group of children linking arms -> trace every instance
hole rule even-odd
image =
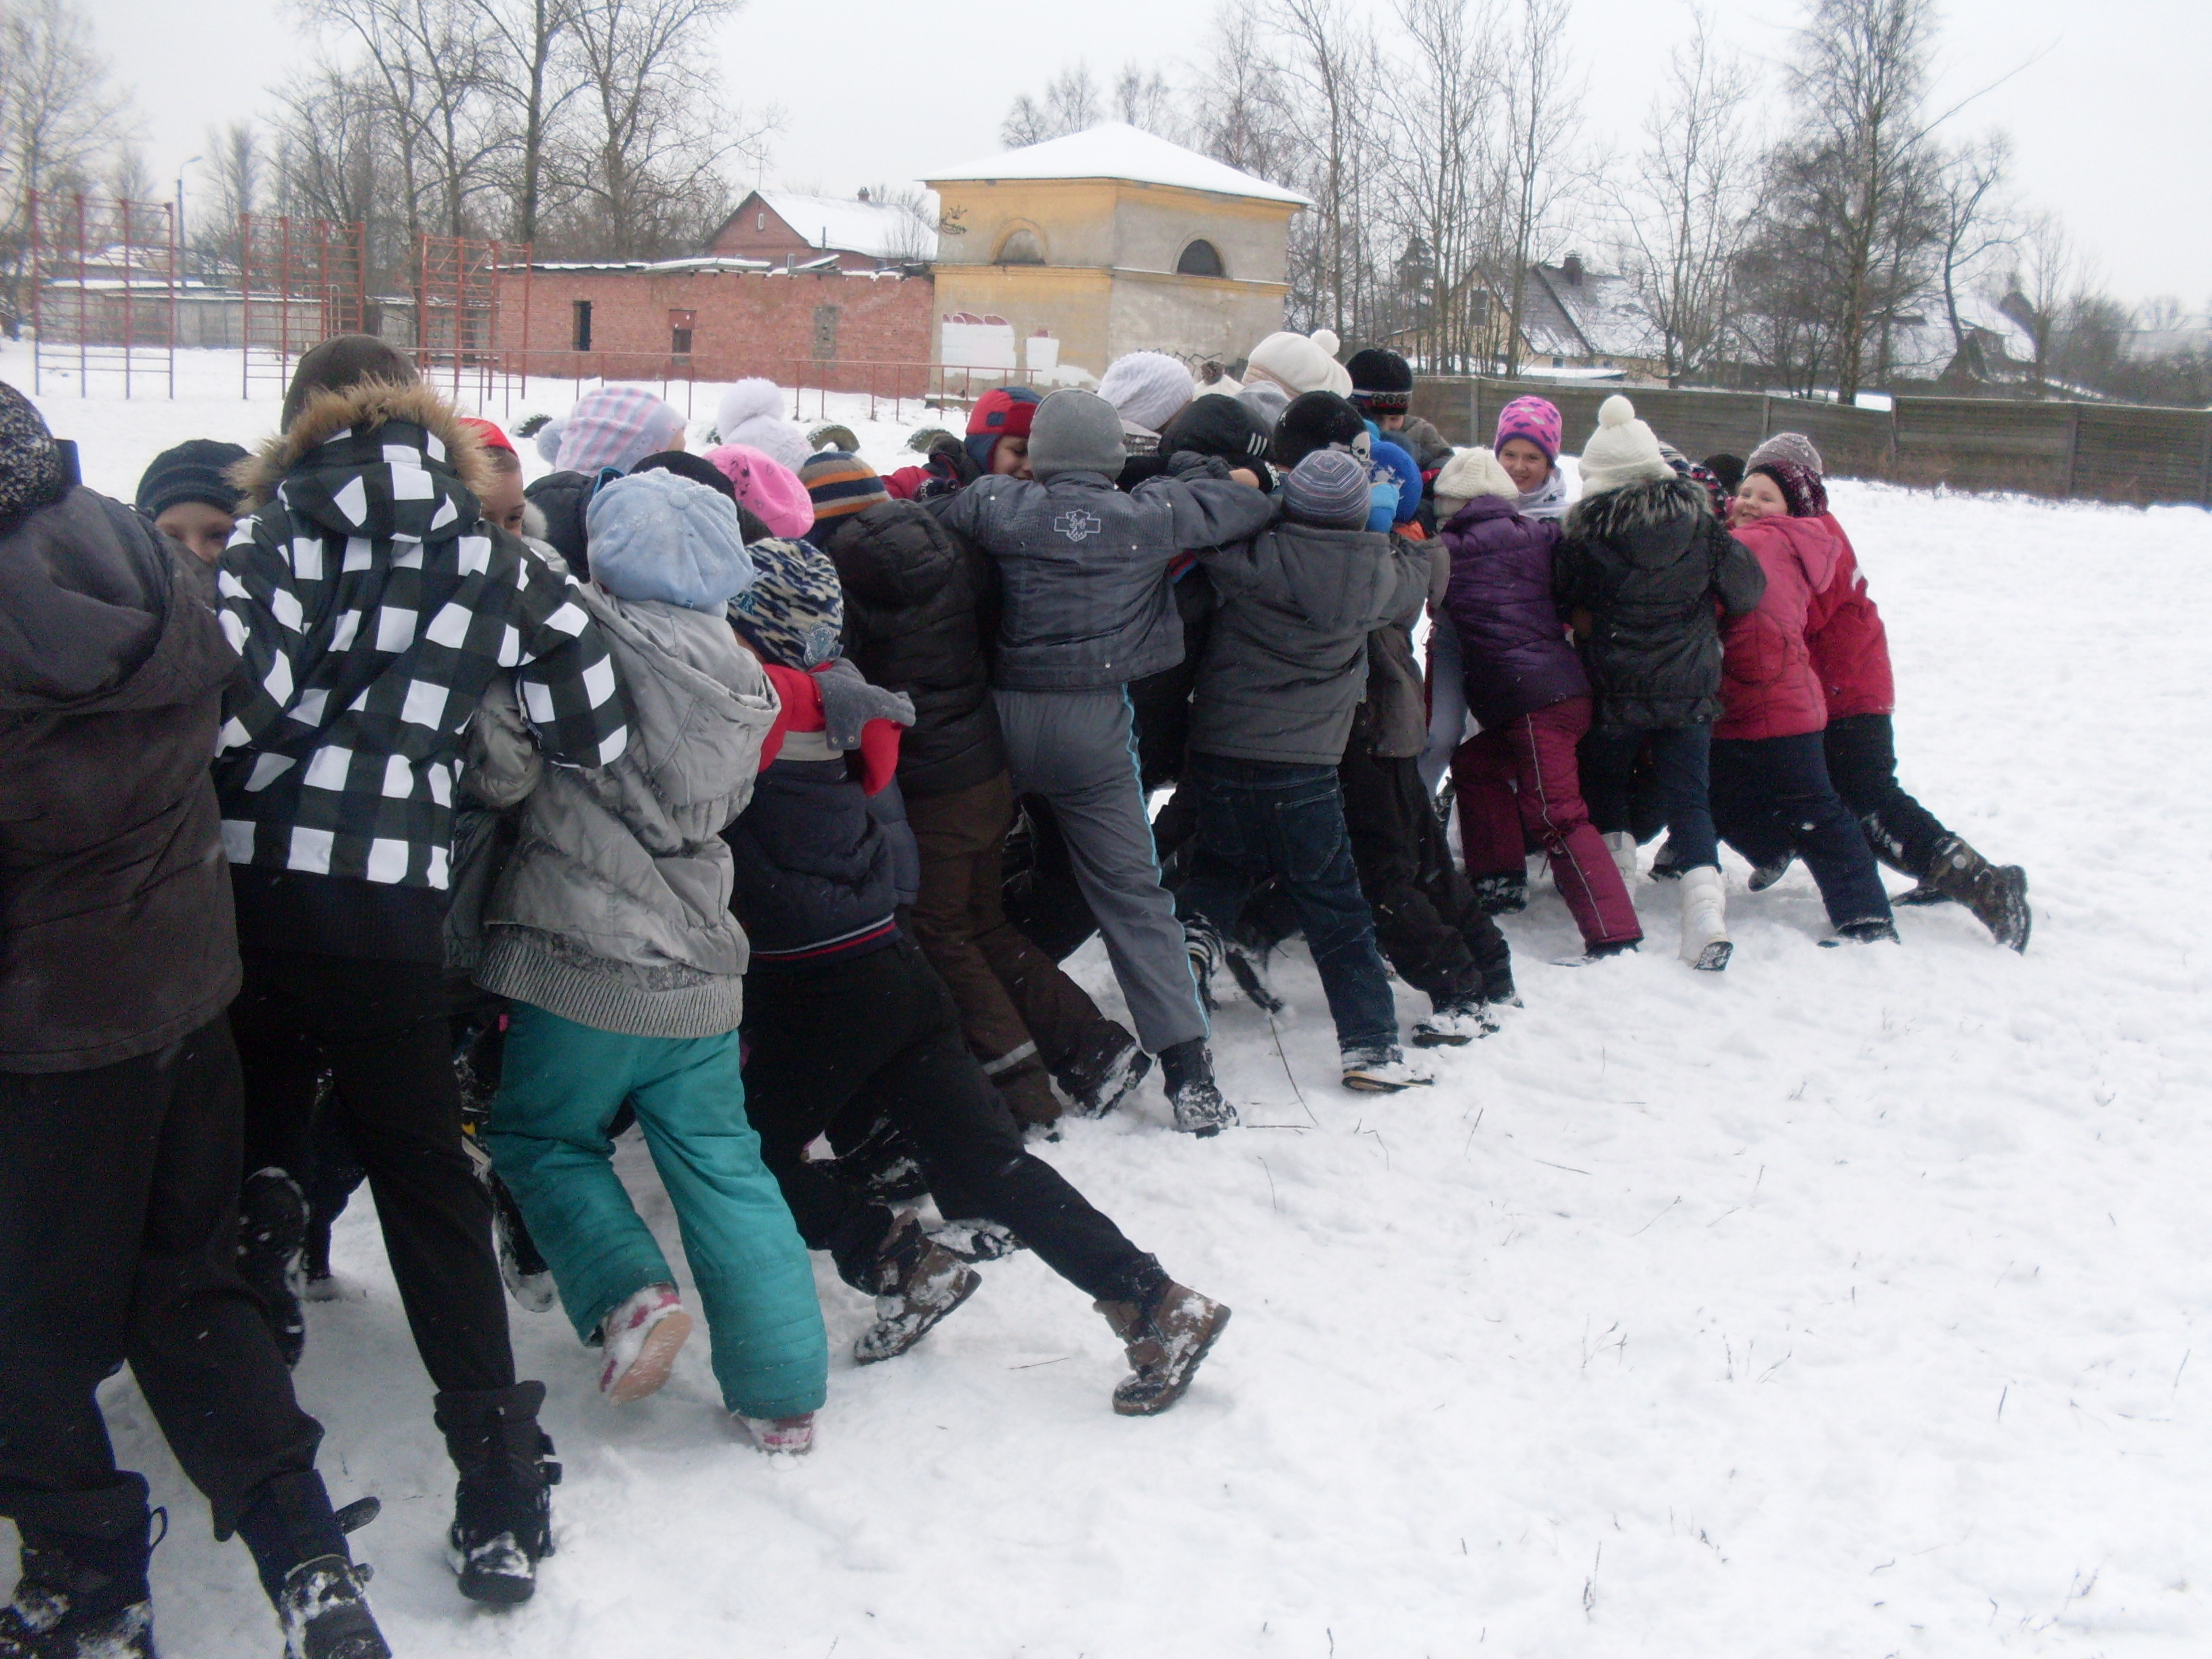
[[[1803,439],[1770,441],[1729,494],[1609,399],[1567,505],[1557,410],[1533,398],[1504,410],[1495,449],[1451,453],[1407,413],[1403,360],[1284,333],[1255,349],[1246,381],[1203,396],[1180,363],[1146,352],[1114,364],[1100,392],[994,391],[916,466],[880,478],[853,450],[810,445],[741,389],[706,455],[686,453],[683,417],[645,392],[605,387],[538,438],[556,470],[528,489],[506,433],[453,410],[379,341],[343,336],[301,359],[276,436],[257,454],[194,441],[157,459],[132,510],[89,492],[28,401],[0,388],[0,859],[7,872],[0,1045],[0,1293],[17,1339],[0,1352],[0,1508],[22,1535],[22,1577],[0,1623],[5,1659],[151,1655],[147,1485],[115,1468],[94,1391],[125,1360],[216,1522],[250,1547],[295,1659],[386,1655],[346,1540],[375,1501],[333,1509],[287,1372],[304,1343],[301,1271],[327,1278],[330,1221],[365,1178],[458,1480],[451,1551],[464,1594],[494,1605],[526,1600],[552,1543],[544,1384],[516,1378],[503,1294],[564,1310],[617,1403],[659,1389],[693,1326],[672,1268],[612,1167],[613,1139],[634,1121],[672,1203],[726,1407],[765,1451],[804,1452],[827,1391],[827,1342],[808,1252],[875,1304],[855,1359],[901,1354],[977,1290],[976,1265],[1026,1247],[1094,1300],[1128,1354],[1115,1411],[1157,1413],[1183,1395],[1230,1310],[1178,1283],[1028,1146],[1061,1113],[1111,1110],[1158,1062],[1176,1128],[1207,1137],[1237,1122],[1212,1073],[1206,1012],[1220,972],[1265,1002],[1267,951],[1302,930],[1328,995],[1348,1088],[1389,1092],[1431,1080],[1401,1041],[1389,969],[1430,998],[1412,1047],[1467,1044],[1518,1002],[1499,915],[1526,906],[1528,854],[1543,852],[1592,962],[1635,946],[1638,841],[1669,832],[1654,873],[1682,882],[1684,957],[1708,970],[1728,963],[1718,839],[1753,861],[1754,890],[1805,858],[1842,939],[1895,939],[1877,856],[2026,945],[2024,879],[1984,864],[1896,785],[1883,633]],[[1095,928],[1137,1030],[1106,1018],[1059,962]],[[1463,864],[1434,799],[1453,774]]]

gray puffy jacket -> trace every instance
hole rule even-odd
[[[633,1036],[682,1038],[719,1035],[739,1024],[748,941],[731,910],[732,857],[720,834],[750,803],[762,744],[780,708],[774,690],[723,617],[654,601],[623,601],[587,583],[582,598],[599,626],[631,708],[629,748],[605,769],[544,766],[515,710],[511,692],[487,700],[471,730],[465,787],[493,807],[520,806],[520,837],[486,908],[477,985],[597,1029]]]
[[[1185,651],[1180,618],[1170,589],[1170,571],[1178,555],[1248,538],[1267,524],[1275,510],[1271,496],[1230,480],[1219,461],[1191,455],[1175,458],[1181,476],[1152,478],[1125,495],[1101,472],[1063,472],[1046,483],[997,476],[980,479],[946,501],[939,514],[942,524],[995,556],[1001,575],[1001,606],[992,684],[1008,690],[1073,690],[1113,688],[1179,664]]]
[[[1367,636],[1386,623],[1415,610],[1425,599],[1431,571],[1427,549],[1387,534],[1283,523],[1241,545],[1210,550],[1200,557],[1220,599],[1197,680],[1188,742],[1193,751],[1258,762],[1334,767],[1342,760],[1355,712],[1367,690]]]

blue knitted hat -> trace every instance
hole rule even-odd
[[[656,470],[610,479],[592,496],[586,513],[591,574],[599,585],[622,599],[664,601],[701,611],[719,611],[754,580],[754,562],[744,542],[734,503],[729,497],[674,472]]]

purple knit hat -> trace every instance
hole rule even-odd
[[[1829,505],[1824,483],[1817,473],[1796,462],[1771,457],[1748,468],[1748,473],[1769,477],[1781,492],[1792,518],[1816,518],[1826,514]]]
[[[1492,452],[1500,450],[1506,442],[1517,438],[1529,441],[1541,450],[1549,462],[1557,464],[1563,434],[1563,418],[1558,408],[1547,400],[1533,395],[1514,399],[1500,411]]]

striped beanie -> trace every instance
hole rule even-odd
[[[565,418],[550,424],[544,432],[555,434],[552,453],[545,457],[561,469],[592,474],[608,467],[626,472],[647,455],[678,447],[685,433],[685,417],[663,399],[640,387],[608,385],[586,392]],[[547,440],[542,433],[539,441],[540,453],[546,453]]]
[[[730,618],[738,634],[764,661],[807,672],[837,659],[842,651],[842,592],[835,567],[826,555],[804,539],[773,538],[755,542],[748,548],[754,571],[754,582],[731,602]]]
[[[880,477],[866,462],[850,452],[827,451],[811,457],[802,465],[799,476],[812,501],[815,523],[817,527],[891,499]]]
[[[1291,469],[1283,483],[1285,515],[1293,521],[1316,526],[1344,529],[1361,529],[1368,522],[1371,499],[1369,470],[1348,452],[1334,449],[1318,449],[1308,454]]]

